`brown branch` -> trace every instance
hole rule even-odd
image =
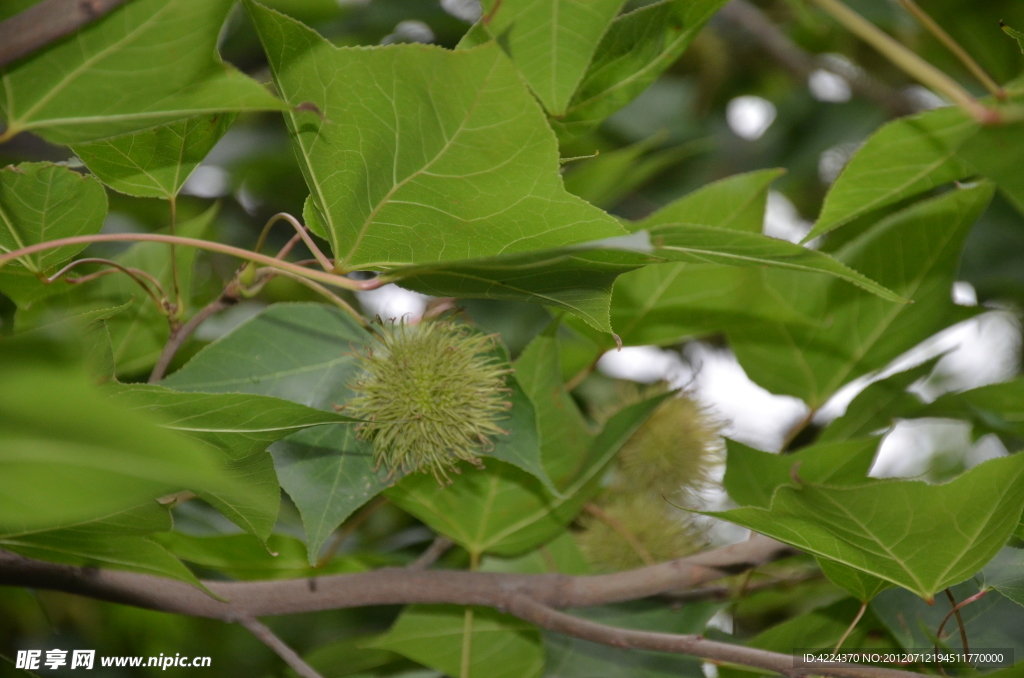
[[[600,624],[557,611],[524,595],[518,594],[512,596],[506,612],[543,628],[595,642],[620,648],[687,654],[712,661],[758,667],[789,676],[818,675],[840,678],[920,678],[920,674],[905,671],[861,665],[845,664],[816,665],[812,667],[795,667],[794,656],[744,646],[708,640],[698,635],[682,635],[621,629]]]
[[[370,572],[317,577],[313,586],[308,579],[243,582],[205,581],[207,588],[226,602],[222,602],[183,582],[128,572],[66,566],[39,561],[0,551],[0,584],[56,590],[138,607],[233,622],[248,618],[377,605],[421,603],[445,603],[496,607],[507,604],[510,594],[519,593],[556,608],[591,606],[637,599],[701,585],[795,553],[792,548],[766,537],[759,536],[741,543],[649,567],[610,574],[587,576],[572,576],[557,574],[518,574],[396,568],[379,569]]]
[[[0,24],[0,68],[77,30],[123,4],[127,0],[43,0]]]
[[[302,678],[323,678],[317,671],[310,666],[290,647],[286,644],[269,628],[254,618],[239,620],[239,624],[243,626],[278,655]]]
[[[918,108],[912,99],[901,92],[876,80],[858,68],[845,66],[832,60],[823,60],[807,52],[797,45],[758,8],[747,0],[733,0],[719,11],[719,16],[739,27],[748,35],[754,39],[765,52],[796,77],[804,81],[814,70],[821,68],[833,72],[847,80],[852,92],[884,109],[895,117],[917,112]]]
[[[170,364],[177,352],[183,344],[202,323],[211,316],[237,303],[239,297],[233,291],[233,287],[230,285],[219,297],[198,312],[185,324],[173,330],[163,350],[148,379],[148,383],[154,384],[163,379]]]
[[[438,571],[392,568],[363,573],[326,576],[313,579],[248,582],[203,581],[220,601],[183,582],[134,573],[67,566],[43,562],[0,551],[0,584],[57,590],[128,605],[231,622],[249,623],[256,617],[375,605],[427,603],[484,606],[507,612],[544,628],[616,647],[672,652],[757,667],[795,677],[812,674],[841,678],[908,678],[919,674],[873,667],[839,665],[795,667],[793,656],[707,640],[700,637],[615,629],[558,612],[553,608],[580,607],[625,601],[695,586],[793,554],[792,548],[760,535],[745,542],[666,563],[608,575],[584,576]]]
[[[442,556],[453,546],[454,542],[449,538],[442,536],[438,536],[432,542],[413,562],[406,566],[406,569],[419,570],[428,570]]]

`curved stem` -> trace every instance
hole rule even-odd
[[[257,269],[257,274],[269,274],[271,277],[279,275],[293,280],[317,292],[348,313],[362,325],[367,327],[367,322],[358,311],[340,297],[336,295],[318,283],[312,281],[302,276],[297,275],[290,272],[277,269],[271,269],[269,268]],[[264,282],[269,281],[268,277]]]
[[[32,254],[69,245],[105,242],[155,242],[172,243],[225,254],[245,260],[263,264],[270,267],[291,272],[306,278],[345,289],[356,290],[366,290],[375,289],[384,284],[380,277],[367,280],[353,280],[337,274],[308,269],[279,259],[240,248],[211,241],[183,237],[158,234],[137,234],[100,234],[85,236],[77,236],[40,243],[0,255],[0,267],[15,259]]]
[[[289,214],[285,213],[278,213],[271,217],[265,225],[260,235],[254,250],[259,254],[271,229],[275,224],[282,220],[290,223],[295,229],[298,235],[303,241],[317,259],[324,271],[328,272],[332,271],[334,267],[330,260],[326,257],[312,239],[309,234],[308,228],[299,222],[296,218]]]
[[[872,46],[895,65],[926,86],[931,88],[944,95],[978,121],[984,123],[993,123],[1001,121],[1001,116],[998,111],[988,109],[975,99],[971,94],[952,78],[926,61],[870,22],[859,15],[839,0],[812,0],[851,32]]]
[[[198,312],[185,324],[172,331],[148,379],[148,384],[154,384],[163,379],[169,366],[180,347],[207,318],[236,303],[238,299],[226,289],[219,297]]]
[[[160,282],[152,275],[139,269],[130,268],[108,259],[91,257],[76,260],[68,264],[44,280],[47,285],[55,282],[78,265],[88,263],[105,265],[111,267],[111,270],[67,280],[68,284],[80,284],[109,273],[121,272],[127,275],[147,293],[162,311],[165,307],[164,299],[166,295]],[[155,287],[156,291],[150,288],[149,283]]]
[[[958,604],[957,605],[950,590],[947,588],[945,592],[951,604],[951,610],[943,619],[936,633],[937,643],[941,636],[945,625],[951,617],[955,616],[958,622],[963,648],[965,654],[969,652],[966,632],[960,610],[967,605],[978,600],[986,595],[988,590],[983,590]],[[936,652],[939,646],[936,645]]]
[[[959,43],[947,32],[913,0],[898,0],[898,2],[941,42],[950,52],[954,54],[991,94],[1002,100],[1006,98],[1006,91],[996,83]]]

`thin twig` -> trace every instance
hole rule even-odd
[[[69,278],[65,281],[70,284],[79,284],[90,281],[107,274],[121,272],[127,275],[147,293],[162,312],[166,311],[165,304],[165,299],[166,294],[160,282],[153,276],[147,272],[139,269],[130,268],[108,259],[90,257],[74,260],[44,280],[45,284],[53,284],[63,276],[76,267],[82,264],[99,264],[111,267],[109,269],[77,278]],[[155,289],[150,288],[149,284],[153,285]]]
[[[624,524],[593,503],[589,503],[584,506],[584,510],[609,526],[612,530],[626,541],[645,565],[652,565],[656,562],[649,551],[640,541],[632,531],[627,528]]]
[[[254,618],[244,618],[237,621],[274,652],[302,678],[324,678],[308,664],[290,647],[274,634],[272,630]]]
[[[519,593],[512,597],[508,610],[513,615],[543,628],[613,647],[686,654],[709,660],[759,667],[788,676],[814,675],[831,676],[839,678],[920,678],[920,674],[899,670],[860,665],[842,664],[817,665],[812,667],[795,667],[792,654],[777,653],[745,646],[708,640],[698,635],[682,635],[617,628],[600,624],[555,610]]]
[[[945,625],[952,616],[956,617],[958,623],[963,649],[965,654],[969,652],[968,641],[966,631],[962,617],[960,614],[960,609],[969,604],[983,597],[988,591],[984,590],[966,599],[958,605],[948,587],[945,591],[951,605],[951,610],[943,619],[936,633],[936,638],[940,639]],[[938,648],[936,644],[936,652]]]
[[[381,277],[359,280],[348,278],[342,275],[309,269],[272,257],[229,245],[199,239],[148,233],[129,233],[127,234],[100,234],[85,236],[76,236],[39,243],[0,255],[0,267],[15,259],[44,251],[69,245],[90,244],[105,242],[154,242],[171,243],[225,254],[282,270],[290,271],[306,278],[344,289],[357,290],[373,290],[386,283]]]
[[[353,317],[358,322],[362,325],[367,326],[366,319],[348,303],[325,287],[302,276],[290,272],[290,271],[268,268],[257,269],[256,273],[261,283],[268,282],[273,276],[282,276],[293,280],[320,294]]]
[[[0,68],[75,31],[123,4],[127,0],[43,0],[0,24]]]
[[[761,9],[746,0],[733,0],[721,9],[718,16],[741,28],[746,35],[753,38],[765,52],[796,77],[803,81],[817,68],[833,71],[847,80],[853,93],[877,105],[897,117],[917,112],[918,108],[911,97],[875,79],[858,67],[841,68],[831,61],[823,63],[820,58],[805,51],[790,39],[779,27],[775,25]]]
[[[213,315],[237,303],[238,297],[226,290],[220,296],[195,314],[188,322],[172,331],[164,348],[148,379],[148,384],[154,384],[163,379],[169,366],[177,352],[183,344],[204,321]]]
[[[421,570],[427,570],[443,556],[454,544],[452,540],[444,536],[438,535],[432,542],[414,561],[406,566],[406,569]]]
[[[1002,117],[999,111],[986,108],[956,81],[945,73],[926,61],[851,9],[840,0],[810,0],[823,9],[848,30],[872,46],[895,65],[927,87],[931,88],[947,97],[977,121],[988,124],[1000,122]]]
[[[260,252],[272,226],[281,221],[286,221],[292,225],[307,247],[316,258],[325,272],[329,272],[333,270],[334,266],[310,237],[308,228],[302,224],[294,217],[287,213],[278,213],[271,217],[265,225],[260,235],[254,250],[256,253]]]
[[[991,94],[1000,99],[1006,99],[1006,93],[952,36],[947,32],[926,12],[913,0],[899,0],[897,1],[943,44],[950,52],[954,54]]]
[[[858,612],[850,624],[844,632],[835,646],[834,651],[838,652],[861,619],[866,611],[868,605],[868,601],[864,601],[861,606]]]
[[[378,495],[368,503],[361,508],[355,515],[343,524],[335,533],[324,552],[317,560],[316,567],[322,567],[331,561],[343,542],[362,525],[380,508],[387,503],[387,498],[382,495]]]

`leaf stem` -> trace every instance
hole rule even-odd
[[[960,613],[960,609],[984,596],[988,590],[983,590],[972,596],[957,604],[950,589],[946,587],[945,592],[951,606],[951,610],[944,618],[937,631],[936,638],[940,638],[945,625],[951,616],[956,617],[960,633],[963,649],[965,654],[969,652],[968,640],[963,620]]]
[[[245,260],[263,264],[270,267],[291,272],[306,278],[344,289],[357,290],[368,290],[378,288],[384,283],[379,277],[366,280],[354,280],[338,274],[309,269],[279,259],[240,248],[211,241],[167,235],[146,233],[135,233],[131,234],[101,234],[69,237],[40,243],[0,255],[0,268],[12,260],[38,252],[76,244],[92,244],[102,242],[156,242],[171,243],[225,254]]]
[[[947,32],[926,12],[913,0],[898,0],[898,2],[936,37],[950,52],[954,54],[988,91],[1000,100],[1004,100],[1007,96],[1005,90],[997,84],[957,41]]]
[[[472,640],[474,609],[470,606],[466,606],[464,612],[463,640],[461,652],[460,673],[460,678],[470,678],[472,662]],[[480,554],[476,551],[470,551],[470,571],[474,571],[479,568]]]
[[[158,280],[150,274],[142,270],[126,267],[116,262],[107,259],[90,257],[73,261],[42,281],[46,284],[52,284],[80,264],[101,264],[112,268],[81,277],[65,279],[68,284],[80,284],[111,273],[121,272],[127,275],[143,289],[152,299],[162,313],[166,313],[166,294]],[[151,283],[155,290],[149,286]]]
[[[298,221],[295,217],[287,213],[278,213],[271,217],[267,222],[262,230],[256,245],[254,251],[258,253],[260,252],[272,227],[280,221],[286,221],[294,227],[298,235],[310,250],[325,272],[331,272],[335,267],[319,248],[312,239],[309,234],[309,229]]]
[[[180,277],[177,262],[176,244],[170,242],[170,258],[172,281],[172,291],[175,307],[174,313],[175,317],[172,322],[172,326],[179,321],[184,309],[181,293]],[[172,195],[169,199],[170,216],[169,221],[169,232],[171,236],[175,236],[176,220],[176,196]]]
[[[271,277],[278,276],[282,276],[293,280],[320,294],[350,315],[358,322],[365,327],[369,325],[360,313],[344,300],[340,297],[336,295],[322,285],[306,278],[288,271],[267,267],[256,270],[257,275],[267,276],[262,282],[268,282]]]
[[[872,46],[897,66],[926,86],[931,88],[944,95],[978,121],[989,124],[999,122],[1003,119],[999,112],[985,107],[957,82],[945,73],[926,61],[870,22],[859,15],[839,0],[811,0],[829,14],[850,31]]]
[[[834,652],[839,652],[840,649],[861,619],[866,611],[868,605],[868,601],[864,601],[861,606],[858,612],[850,624],[841,636],[834,649]]]

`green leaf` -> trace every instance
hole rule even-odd
[[[47,528],[66,527],[115,515],[153,499],[185,489],[196,491],[223,491],[232,489],[214,450],[159,426],[151,418],[115,405],[90,383],[89,376],[75,368],[37,362],[19,343],[3,342],[0,364],[0,527],[6,535]],[[35,337],[30,342],[41,345]]]
[[[516,557],[506,558],[487,556],[482,559],[479,571],[527,574],[541,574],[554,572],[571,575],[590,575],[590,567],[570,531],[563,532],[537,549]]]
[[[551,2],[536,2],[532,0],[483,0],[484,18],[482,22],[491,35],[495,36],[532,90],[548,111],[555,116],[562,115],[585,74],[602,37],[623,4],[625,0],[555,0]]]
[[[113,189],[129,195],[170,199],[176,196],[188,178],[232,124],[235,116],[232,112],[207,116],[193,117],[150,129],[89,143],[75,144],[72,149],[98,178]]]
[[[578,470],[577,462],[594,440],[594,435],[573,399],[562,383],[560,345],[558,339],[560,322],[556,319],[528,344],[514,364],[517,378],[534,406],[541,443],[541,453],[548,474],[559,486],[567,483]]]
[[[114,401],[130,409],[147,412],[165,427],[204,442],[225,452],[228,472],[243,490],[239,493],[200,493],[200,497],[208,501],[236,524],[262,540],[268,538],[277,518],[280,496],[278,479],[267,447],[275,441],[308,427],[350,421],[351,418],[275,398],[248,394],[205,394],[176,392],[158,386],[130,385],[114,389]]]
[[[797,488],[785,486],[776,491],[770,508],[742,508],[709,514],[752,529],[815,555],[833,560],[903,587],[928,600],[937,592],[968,578],[995,556],[1015,529],[1024,506],[1024,454],[986,461],[946,485],[929,485],[919,481],[885,480],[854,487],[803,485]]]
[[[612,327],[626,345],[671,344],[684,337],[720,331],[731,324],[742,323],[751,318],[806,324],[814,321],[797,313],[789,302],[775,293],[764,281],[761,270],[714,264],[677,263],[653,265],[623,274],[615,282],[611,304]],[[784,171],[772,169],[737,175],[707,185],[669,204],[642,221],[626,226],[632,230],[668,223],[688,223],[753,233],[761,233],[768,187]]]
[[[192,116],[243,110],[279,110],[285,106],[253,80],[220,61],[214,49],[224,20],[233,0],[134,0],[79,30],[73,37],[50,44],[47,48],[0,69],[0,113],[7,124],[8,136],[28,129],[55,144],[77,143],[132,132]]]
[[[408,264],[481,257],[555,247],[624,233],[617,220],[566,192],[561,182],[557,144],[540,109],[497,44],[453,52],[434,46],[406,44],[377,48],[337,48],[297,22],[249,1],[247,6],[266,50],[278,89],[290,105],[313,104],[319,111],[294,111],[285,115],[317,215],[341,269],[380,269]]]
[[[951,611],[951,605],[945,595],[937,597],[934,605],[930,605],[906,591],[895,588],[883,592],[872,601],[871,608],[904,648],[934,647],[936,643],[935,633],[943,619]],[[1024,625],[1024,610],[996,591],[989,591],[986,595],[961,609],[960,613],[972,653],[979,648],[1005,648],[1019,657],[1024,648],[1024,635],[1020,632]],[[938,644],[940,648],[958,648],[962,646],[957,620],[951,617],[947,622],[942,638]],[[977,580],[969,580],[951,588],[951,592],[958,603],[979,592]],[[986,673],[990,677],[1004,672]]]
[[[249,535],[199,536],[190,536],[175,532],[166,532],[153,536],[153,540],[159,543],[180,559],[201,567],[218,571],[234,579],[246,581],[254,580],[293,579],[343,573],[365,572],[368,568],[353,557],[338,557],[318,568],[310,567],[307,561],[306,546],[296,538],[278,534],[270,535],[263,543]]]
[[[663,143],[665,135],[659,134],[638,143],[608,152],[572,165],[564,177],[566,190],[605,210],[613,207],[632,191],[685,158],[706,149],[708,145],[705,139],[651,152]]]
[[[554,123],[559,132],[570,135],[587,131],[632,100],[644,90],[679,57],[708,20],[725,4],[725,0],[662,0],[617,17],[605,34],[581,82],[564,114],[555,119]]]
[[[930,111],[888,123],[875,132],[848,162],[826,197],[819,219],[804,241],[818,237],[864,214],[970,175],[973,171],[956,155],[956,148],[978,131],[978,124],[957,108],[951,107]]]
[[[5,253],[43,242],[69,237],[95,234],[100,231],[107,211],[107,198],[102,186],[93,178],[50,163],[26,163],[0,169],[0,253]],[[53,273],[55,267],[63,263],[85,248],[85,244],[64,246],[20,257],[0,269],[0,290],[21,306],[57,290],[40,285],[37,275]]]
[[[447,605],[413,605],[404,610],[387,634],[368,643],[364,647],[391,651],[449,675],[460,675],[469,678],[536,678],[542,673],[544,658],[539,632],[526,622],[489,608],[464,608]],[[467,625],[471,628],[468,644],[470,649],[470,670],[468,674],[461,672],[464,629]],[[466,610],[470,610],[472,617],[466,622]]]
[[[749,323],[728,329],[730,343],[749,378],[773,393],[791,395],[805,400],[812,408],[818,408],[845,383],[882,367],[936,332],[975,313],[952,304],[951,293],[965,237],[992,197],[992,185],[985,184],[971,188],[955,189],[936,198],[923,201],[883,219],[837,252],[835,258],[915,303],[895,304],[823,278],[818,280],[767,270],[766,277],[779,296],[790,301],[796,310],[806,317],[821,319],[817,325],[772,322]]]
[[[357,509],[392,484],[397,478],[388,477],[388,470],[375,466],[372,443],[360,440],[356,434],[354,425],[334,425],[305,430],[276,443],[271,450],[280,483],[298,509],[305,529],[310,565],[314,564],[323,545],[335,530]]]
[[[339,309],[316,303],[284,303],[273,305],[240,325],[230,333],[203,349],[182,368],[164,380],[161,385],[179,391],[214,393],[245,393],[272,396],[327,411],[353,396],[347,385],[359,372],[354,351],[371,340],[370,334],[349,315]]]
[[[1014,444],[1024,437],[1024,379],[1019,378],[1008,382],[993,384],[957,393],[951,393],[941,396],[930,404],[921,406],[913,415],[917,417],[936,417],[967,420],[973,423],[976,437],[988,433],[995,433]]]
[[[27,557],[69,565],[130,571],[154,576],[178,579],[199,587],[203,587],[188,568],[162,546],[149,537],[129,535],[100,534],[87,529],[67,529],[40,533],[21,537],[0,538],[0,547]]]
[[[986,588],[993,588],[1011,600],[1019,605],[1024,606],[1024,550],[1010,547],[1004,547],[995,558],[986,565],[982,572],[983,583]]]
[[[555,249],[481,259],[409,266],[392,269],[385,278],[426,294],[467,298],[485,298],[542,303],[571,312],[599,331],[612,332],[609,320],[610,289],[617,276],[648,264],[680,262],[690,265],[714,264],[724,266],[759,269],[767,266],[805,272],[822,272],[842,279],[890,301],[904,301],[901,297],[827,255],[784,241],[754,233],[692,224],[663,224],[630,235]]]
[[[348,385],[360,371],[354,352],[371,340],[370,334],[349,315],[333,307],[314,303],[275,304],[201,351],[181,369],[164,380],[163,384],[178,391],[216,393],[238,392],[271,396],[327,411],[353,397]],[[387,486],[386,472],[374,468],[371,445],[357,440],[351,424],[334,424],[301,431],[281,440],[271,448],[279,482],[298,507],[306,530],[310,560],[314,561],[325,539],[356,509]]]
[[[1024,53],[1024,33],[1021,32],[1001,22],[1000,21],[1000,26],[1004,33],[1005,33],[1015,40],[1023,53]]]
[[[1018,123],[984,127],[958,147],[958,157],[988,178],[996,182],[1002,192],[1020,212],[1024,214],[1024,173],[1020,172],[1021,157],[1020,150],[1024,145],[1024,123]]]
[[[866,602],[871,600],[881,592],[890,587],[891,583],[852,567],[825,558],[817,557],[816,560],[824,575],[833,583],[845,590],[861,602]]]
[[[915,367],[870,384],[849,403],[844,414],[830,423],[819,436],[818,443],[837,442],[876,433],[891,426],[894,419],[912,416],[922,407],[923,403],[917,396],[907,391],[909,387],[932,372],[939,358],[935,358]]]
[[[770,185],[785,173],[785,169],[775,168],[734,175],[708,184],[668,204],[642,220],[628,224],[628,230],[635,231],[667,224],[683,224],[700,225],[758,234],[762,232],[767,194]]]
[[[54,318],[88,311],[118,307],[131,302],[126,310],[108,317],[104,322],[109,337],[116,374],[124,376],[134,376],[149,370],[156,362],[168,339],[170,331],[168,320],[141,287],[125,274],[119,272],[75,286],[65,293],[48,297],[16,313],[16,325],[20,330],[49,322]],[[142,270],[156,278],[168,295],[172,294],[173,276],[168,244],[147,242],[134,244],[112,260],[123,266]],[[180,246],[177,250],[178,281],[183,299],[190,299],[193,267],[197,250]],[[218,212],[218,205],[213,205],[200,215],[177,225],[176,234],[186,237],[200,238],[208,231]]]
[[[785,485],[796,486],[804,482],[815,484],[848,485],[865,482],[881,440],[875,437],[845,442],[813,445],[791,454],[776,454],[757,450],[732,440],[727,440],[727,462],[723,484],[730,497],[739,505],[768,508],[777,489]]]
[[[814,649],[833,648],[842,637],[860,610],[860,604],[848,597],[836,602],[793,617],[762,632],[743,644],[749,647],[790,654],[799,649]],[[898,649],[887,634],[878,639],[880,629],[884,634],[884,627],[869,611],[857,624],[843,642],[842,647],[848,650],[861,649]],[[748,676],[752,673],[770,673],[752,668],[727,667],[725,678],[735,678],[739,676]]]

